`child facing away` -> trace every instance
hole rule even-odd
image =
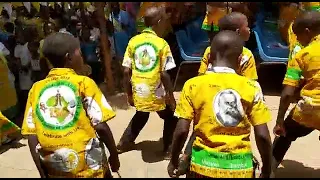
[[[190,172],[187,173],[187,178],[254,178],[254,166],[250,138],[251,125],[254,127],[255,138],[261,157],[263,163],[261,177],[268,178],[271,173],[271,140],[267,124],[271,119],[271,114],[264,101],[261,89],[259,83],[237,74],[236,71],[239,67],[239,60],[243,49],[244,41],[236,32],[226,30],[218,33],[212,40],[210,61],[212,62],[212,68],[204,75],[193,78],[187,81],[184,86],[176,109],[175,114],[179,119],[174,135],[172,147],[172,157],[168,166],[168,172],[171,177],[179,177],[181,174],[179,166],[179,155],[187,137],[191,122],[194,121],[194,126],[195,140],[192,146]]]
[[[80,44],[79,40],[71,35],[57,32],[52,34],[45,38],[42,50],[44,55],[50,62],[53,67],[45,79],[37,82],[33,85],[29,92],[22,129],[22,134],[28,136],[28,142],[31,154],[41,177],[44,178],[81,178],[106,178],[110,178],[111,174],[105,153],[104,144],[110,152],[109,162],[112,171],[115,172],[119,170],[120,164],[116,147],[112,133],[107,123],[110,120],[116,115],[95,82],[88,77],[76,74],[83,69],[83,60],[81,55]]]

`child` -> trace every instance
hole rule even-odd
[[[147,122],[149,117],[150,112],[157,112],[160,117],[164,119],[163,140],[163,153],[167,159],[170,155],[170,147],[172,140],[172,136],[178,119],[173,116],[173,112],[175,108],[175,100],[173,94],[173,90],[170,77],[167,72],[168,70],[173,69],[175,65],[170,48],[167,42],[158,36],[155,31],[162,16],[160,13],[162,9],[155,7],[151,7],[146,12],[144,19],[145,25],[150,27],[142,31],[142,33],[133,37],[129,42],[122,65],[124,68],[125,83],[129,104],[136,107],[136,113],[127,128],[123,134],[117,147],[120,154],[121,153],[130,150],[140,132]],[[168,97],[169,103],[166,103],[166,97]]]
[[[103,143],[105,144],[110,153],[109,163],[113,172],[118,171],[120,165],[115,143],[110,129],[106,122],[115,117],[115,113],[107,102],[104,96],[94,81],[87,77],[78,75],[75,72],[82,69],[83,63],[79,41],[71,35],[64,33],[53,33],[44,39],[43,49],[43,53],[54,67],[45,79],[35,83],[30,90],[27,103],[22,130],[22,135],[28,135],[28,144],[34,161],[42,178],[72,178],[79,177],[86,178],[90,177],[97,178],[102,178],[109,174],[108,166]]]
[[[249,38],[250,34],[250,30],[248,27],[248,22],[246,17],[244,14],[237,12],[232,12],[219,20],[219,26],[221,30],[231,30],[237,32],[240,37],[246,42]],[[244,47],[243,48],[239,69],[237,71],[238,74],[246,77],[253,80],[257,80],[258,78],[255,63],[254,57],[250,50]],[[185,151],[183,155],[180,160],[180,165],[181,165],[180,169],[184,169],[184,172],[186,172],[189,165],[190,160],[191,156],[192,144],[195,138],[194,133],[190,138]],[[211,47],[209,46],[206,50],[202,59],[201,64],[199,70],[199,75],[203,75],[212,68],[212,64],[209,63]]]
[[[309,134],[314,130],[320,130],[319,111],[318,84],[320,71],[319,64],[317,60],[320,55],[319,51],[320,45],[320,12],[313,11],[315,12],[305,12],[294,21],[292,30],[296,36],[298,41],[304,48],[297,52],[288,63],[287,72],[283,82],[284,86],[281,96],[279,108],[276,125],[274,128],[274,132],[278,137],[274,139],[273,148],[273,169],[276,169],[283,159],[292,142],[298,138],[303,137]],[[285,114],[296,91],[300,85],[302,75],[304,78],[305,83],[300,91],[301,98],[297,104],[285,120]]]
[[[101,61],[99,61],[97,54],[98,42],[90,39],[90,29],[87,27],[83,27],[81,33],[81,51],[84,57],[85,62],[90,66],[91,66],[92,70],[93,70],[91,76],[94,81],[98,84],[102,81],[100,77],[101,76],[101,72],[102,66]]]
[[[33,82],[36,82],[42,79],[41,76],[40,59],[40,55],[38,50],[39,48],[40,43],[37,41],[33,41],[29,43],[28,44],[28,49],[30,53],[31,72],[31,78]]]
[[[250,29],[248,26],[248,22],[247,18],[244,14],[237,12],[232,12],[221,19],[219,20],[219,24],[218,24],[221,30],[229,30],[236,31],[244,41],[248,41],[250,36]],[[251,51],[248,49],[244,47],[243,49],[242,56],[240,63],[240,67],[237,71],[238,74],[248,77],[250,79],[256,80],[258,79],[255,61],[254,57]],[[211,65],[208,61],[210,54],[210,47],[208,47],[205,51],[205,52],[203,56],[199,70],[199,75],[200,75],[204,74]]]
[[[202,25],[202,29],[208,32],[209,40],[211,40],[215,34],[219,31],[218,21],[223,17],[230,12],[234,10],[239,10],[244,8],[242,6],[246,5],[243,2],[207,2],[207,10],[205,18]]]
[[[178,167],[178,158],[189,131],[190,124],[193,120],[195,124],[194,129],[196,138],[192,146],[192,157],[190,169],[191,172],[187,174],[187,178],[252,178],[254,173],[253,156],[250,144],[250,134],[251,126],[253,126],[257,144],[262,160],[263,164],[261,177],[270,177],[271,141],[268,129],[267,124],[271,119],[271,114],[263,100],[263,97],[259,83],[237,74],[236,71],[239,67],[238,59],[241,57],[244,42],[235,31],[221,31],[213,38],[211,46],[211,54],[215,55],[210,57],[213,66],[205,75],[196,77],[189,80],[184,85],[180,99],[176,109],[175,114],[179,119],[177,127],[174,134],[172,157],[168,167],[168,172],[171,177],[180,175]]]

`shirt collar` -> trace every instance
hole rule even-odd
[[[154,33],[156,32],[151,29],[153,28],[146,28],[141,32],[144,33],[150,33],[156,35],[158,34]]]
[[[76,73],[73,69],[67,68],[54,68],[52,69],[51,69],[47,77],[57,76],[66,75],[75,75]]]
[[[312,39],[310,44],[317,41],[320,41],[320,35],[315,36],[313,39]]]
[[[235,74],[236,72],[235,70],[228,67],[211,67],[211,69],[210,67],[206,73],[231,73]]]

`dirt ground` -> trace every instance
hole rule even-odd
[[[166,170],[168,162],[160,158],[158,154],[161,150],[161,141],[163,122],[155,113],[152,113],[146,126],[136,140],[136,145],[135,150],[120,155],[121,168],[119,172],[122,178],[129,177],[138,178],[149,177],[153,178],[168,177]],[[297,140],[290,148],[282,164],[276,173],[276,177],[287,177],[291,178],[302,177],[320,177],[320,156],[317,155],[320,148],[319,137],[320,133],[315,131],[308,136]],[[38,173],[31,157],[26,140],[22,140],[13,146],[7,147],[1,147],[0,154],[0,178],[24,178],[39,177]],[[283,76],[281,68],[269,68],[268,73],[263,70],[260,71],[259,78],[265,82],[261,82],[265,95],[266,102],[272,113],[273,121],[269,123],[270,132],[272,130],[277,113],[279,101],[279,94],[281,87],[281,80],[277,81]],[[117,143],[124,130],[135,112],[135,110],[126,106],[126,102],[122,95],[109,98],[109,100],[117,112],[117,116],[108,123],[112,130]],[[252,135],[252,147],[256,157],[260,160],[254,140]],[[176,92],[175,96],[178,100],[179,92]]]

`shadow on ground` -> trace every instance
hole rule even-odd
[[[26,144],[21,144],[23,143],[19,142],[20,139],[16,141],[9,144],[1,145],[0,148],[0,155],[6,152],[11,149],[19,149],[19,148],[27,146]]]
[[[316,178],[320,177],[320,169],[316,169],[309,167],[304,166],[302,163],[296,161],[290,160],[285,160],[282,162],[283,168],[278,168],[275,174],[275,177],[278,178]]]
[[[148,140],[140,142],[139,143],[135,145],[135,150],[141,151],[142,158],[144,162],[149,163],[154,163],[159,162],[164,160],[164,157],[162,152],[163,146],[163,142],[161,137],[158,141],[152,141]]]

